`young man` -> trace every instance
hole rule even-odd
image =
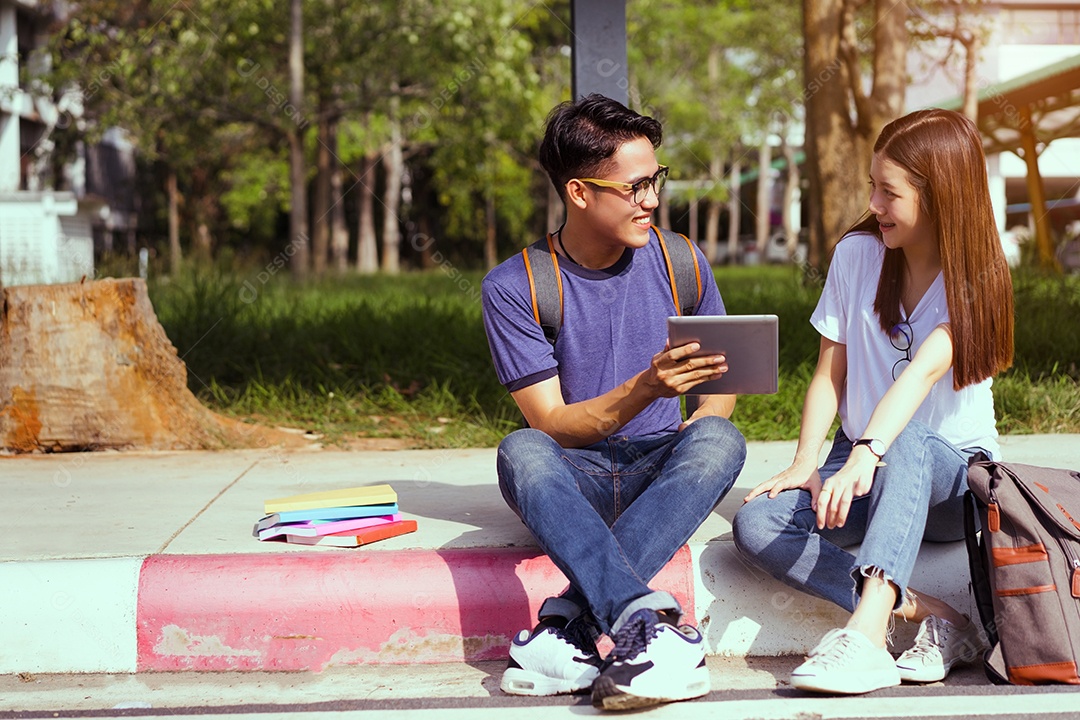
[[[501,689],[513,694],[542,695],[592,690],[593,705],[608,709],[626,709],[705,695],[710,690],[701,634],[691,626],[678,624],[682,610],[673,596],[647,584],[694,532],[733,484],[745,461],[745,440],[730,422],[735,396],[711,396],[683,423],[678,396],[728,370],[724,356],[691,358],[698,344],[667,347],[666,317],[676,314],[668,271],[651,218],[668,172],[654,156],[662,138],[661,124],[601,95],[592,95],[553,109],[540,150],[540,161],[566,205],[566,223],[550,236],[560,273],[563,320],[556,342],[549,342],[537,319],[525,261],[520,254],[499,265],[482,282],[485,326],[497,374],[517,403],[530,427],[510,433],[499,446],[497,465],[501,493],[571,584],[561,596],[545,600],[534,631],[522,630],[513,641]],[[695,314],[724,314],[724,306],[707,262],[696,248],[702,286]],[[601,632],[611,636],[616,646],[605,661],[600,659],[595,642]]]

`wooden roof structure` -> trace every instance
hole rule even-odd
[[[1027,167],[1027,184],[1033,213],[1040,265],[1049,269],[1060,270],[1049,229],[1047,204],[1037,160],[1040,152],[1054,140],[1066,137],[1080,137],[1080,54],[1060,61],[1004,82],[982,88],[978,95],[978,126],[984,138],[984,148],[987,154],[1010,151],[1024,159]],[[941,108],[957,110],[962,109],[962,98],[939,104]],[[1080,157],[1076,166],[1080,174]]]

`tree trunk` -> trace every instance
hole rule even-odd
[[[397,274],[400,270],[399,254],[400,250],[400,232],[399,215],[404,164],[401,129],[399,115],[400,99],[396,94],[391,98],[389,118],[391,133],[390,144],[383,159],[386,176],[386,183],[384,195],[383,249],[382,270],[389,274]]]
[[[870,127],[863,137],[864,144],[863,155],[867,175],[868,174],[873,145],[885,124],[900,116],[903,112],[907,82],[907,59],[909,43],[907,24],[909,10],[906,0],[878,0],[875,4],[873,83],[869,106],[869,116],[865,124]]]
[[[420,266],[424,269],[433,269],[436,265],[433,248],[435,244],[435,238],[431,236],[430,232],[431,228],[429,219],[426,213],[421,213],[418,219],[418,233],[413,242],[413,248],[419,250],[420,254]]]
[[[177,183],[177,175],[175,169],[170,165],[167,170],[167,177],[166,181],[168,202],[168,225],[170,272],[174,276],[178,274],[182,263],[182,253],[180,241],[179,193]]]
[[[979,91],[977,70],[980,47],[980,37],[973,31],[963,43],[965,54],[964,88],[963,109],[964,115],[974,123],[978,124],[978,95]]]
[[[657,225],[663,228],[671,228],[670,207],[670,198],[668,194],[662,194],[659,200]]]
[[[338,124],[334,122],[330,136],[330,145],[333,158],[330,176],[330,199],[331,203],[330,224],[330,234],[331,252],[334,269],[337,274],[345,274],[348,269],[349,235],[344,212],[342,168],[337,156],[338,132]]]
[[[374,218],[374,199],[376,176],[376,158],[372,155],[365,155],[361,161],[360,176],[357,189],[358,197],[358,238],[357,269],[358,273],[367,274],[378,272],[378,258],[377,241]]]
[[[879,0],[875,1],[873,73],[871,93],[867,96],[858,55],[854,16],[855,2],[840,0],[804,0],[804,76],[806,80],[806,133],[807,173],[809,181],[810,234],[809,263],[823,269],[826,258],[844,230],[859,218],[866,209],[866,193],[859,190],[868,174],[873,144],[884,124],[900,114],[904,102],[905,60],[907,49],[907,7],[899,0]]]
[[[213,253],[213,238],[210,226],[213,210],[214,200],[203,189],[206,183],[198,182],[198,172],[195,177],[195,190],[192,204],[193,208],[193,255],[204,261],[211,261]]]
[[[788,261],[794,261],[798,246],[798,224],[801,219],[795,216],[796,209],[799,205],[800,185],[800,175],[793,147],[786,141],[787,127],[781,133],[781,149],[786,162],[786,179],[783,196],[782,223],[786,242]]]
[[[719,231],[722,203],[710,198],[708,202],[706,222],[705,241],[705,255],[710,264],[715,264],[719,242]],[[714,155],[710,162],[709,176],[711,180],[722,176],[723,168],[722,161],[719,156]]]
[[[850,223],[854,218],[858,196],[846,191],[836,195],[850,176],[861,169],[853,139],[854,130],[848,113],[847,75],[840,54],[840,43],[844,0],[804,0],[804,77],[806,81],[806,147],[809,182],[810,232],[809,263],[823,269],[828,251],[845,222]]]
[[[321,278],[325,273],[329,251],[331,196],[331,176],[336,160],[331,150],[331,141],[333,120],[326,119],[321,112],[317,128],[318,141],[317,146],[315,188],[312,211],[312,267],[315,278]]]
[[[770,213],[772,180],[771,173],[771,164],[772,160],[771,149],[767,136],[762,140],[759,150],[759,171],[757,185],[755,236],[758,251],[764,255],[766,253],[771,223]]]
[[[307,278],[310,266],[308,228],[306,174],[304,156],[304,138],[303,125],[291,125],[287,133],[290,150],[290,193],[291,197],[290,218],[290,238],[285,253],[292,257],[291,266],[294,279],[303,281]],[[302,5],[302,0],[291,0],[291,14],[289,51],[290,103],[296,111],[298,117],[302,117],[304,84]]]
[[[211,226],[215,213],[215,200],[209,189],[212,184],[209,169],[200,166],[193,169],[190,175],[191,186],[189,196],[189,224],[193,241],[192,255],[203,261],[211,261],[213,249],[213,241]]]
[[[544,232],[553,232],[559,228],[563,221],[564,213],[564,208],[563,203],[559,196],[557,191],[551,182],[547,182],[546,185],[548,189],[547,197],[546,218],[546,226]]]
[[[195,231],[195,255],[204,260],[210,260],[212,257],[212,252],[213,240],[205,214],[205,210],[202,206],[206,203],[201,198],[197,203],[197,215]]]
[[[299,281],[307,280],[310,267],[310,255],[308,231],[306,177],[304,158],[303,138],[300,130],[291,130],[288,134],[290,150],[290,183],[291,187],[290,228],[289,242],[282,252],[291,258],[291,267],[293,278]]]
[[[99,449],[214,449],[244,445],[297,444],[288,434],[223,418],[203,407],[188,389],[186,367],[160,325],[149,301],[144,280],[131,278],[67,284],[4,288],[0,330],[5,340],[0,346],[0,447],[14,452],[57,452]]]
[[[699,207],[700,199],[697,195],[693,195],[690,199],[688,212],[689,216],[689,231],[688,236],[690,240],[696,243],[699,237]]]
[[[740,150],[737,145],[732,151],[732,163],[729,176],[729,197],[728,201],[729,217],[727,247],[727,264],[733,264],[737,263],[739,247],[738,243],[741,220],[741,175],[742,167]]]
[[[714,199],[710,199],[707,212],[705,246],[705,255],[710,264],[716,264],[719,245],[719,226],[722,209],[721,203]],[[719,88],[721,59],[724,49],[716,42],[709,47],[707,56],[706,69],[709,86],[713,88]],[[714,183],[723,176],[723,159],[719,156],[720,148],[714,148],[709,164],[709,180]],[[710,124],[715,127],[720,121],[719,117],[720,112],[719,103],[706,103]]]
[[[493,191],[489,191],[486,199],[485,206],[486,232],[485,236],[484,251],[485,262],[487,270],[493,269],[498,263],[496,209]]]

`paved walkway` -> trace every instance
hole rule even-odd
[[[265,720],[270,717],[294,720],[322,720],[361,717],[365,720],[540,720],[618,717],[592,708],[588,695],[535,698],[507,696],[498,689],[505,661],[484,662],[396,665],[338,666],[320,673],[192,672],[97,675],[0,675],[0,718],[142,717],[151,718],[199,716],[199,720]],[[906,685],[856,697],[826,696],[792,690],[787,682],[798,658],[736,658],[712,655],[707,658],[713,692],[698,700],[658,707],[632,716],[658,720],[746,720],[817,718],[878,718],[882,720],[921,718],[1040,720],[1075,717],[1075,691],[1069,686],[1026,688],[990,685],[977,667],[955,667],[944,684]]]
[[[74,454],[0,457],[5,516],[0,528],[0,672],[117,672],[195,670],[314,670],[359,663],[499,660],[515,630],[531,625],[542,598],[563,588],[565,581],[503,502],[496,484],[493,449],[372,452],[266,450],[219,452]],[[843,617],[837,609],[793,592],[744,564],[730,541],[730,522],[747,489],[786,466],[794,451],[794,442],[750,443],[747,464],[736,487],[653,583],[674,592],[706,635],[710,654],[762,656],[803,653]],[[305,492],[384,482],[396,488],[403,516],[418,520],[419,532],[360,548],[340,549],[261,543],[250,535],[266,499]],[[926,545],[913,584],[970,610],[963,544]],[[1080,466],[1080,435],[1008,436],[1001,443],[1009,460],[1062,467]]]

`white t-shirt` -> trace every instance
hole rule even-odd
[[[882,330],[873,308],[884,255],[884,244],[872,234],[855,233],[844,237],[837,246],[822,295],[811,318],[811,324],[825,337],[846,346],[847,376],[840,401],[839,412],[844,433],[852,440],[862,437],[873,411],[893,382],[892,371],[896,362],[905,356]],[[935,430],[959,449],[979,447],[994,457],[1000,456],[990,378],[957,391],[953,390],[953,372],[951,368],[934,385],[912,418]],[[930,332],[949,319],[943,276],[939,274],[907,319],[914,336],[911,352],[912,358]],[[907,315],[901,306],[901,317]]]

